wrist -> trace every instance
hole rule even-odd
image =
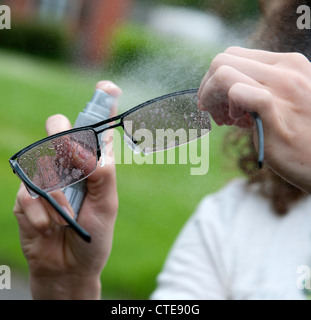
[[[101,297],[101,286],[100,277],[82,277],[69,275],[65,275],[56,277],[41,277],[30,275],[30,283],[31,291],[33,299],[38,300],[99,300]]]

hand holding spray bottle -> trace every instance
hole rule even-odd
[[[92,98],[87,104],[83,111],[79,113],[78,117],[74,125],[75,128],[89,125],[94,124],[107,119],[111,116],[111,109],[115,102],[116,98],[99,88],[99,84],[96,89]],[[86,183],[86,179],[80,182],[64,189],[63,191],[75,214],[76,219],[82,204],[87,190]],[[104,132],[99,135],[99,140],[101,144],[101,149],[104,150],[103,134],[104,136],[105,132]],[[104,154],[102,154],[102,159],[103,161]]]

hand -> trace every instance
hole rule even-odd
[[[216,57],[212,62],[210,67],[201,84],[199,91],[199,109],[208,110],[215,121],[219,125],[235,125],[242,128],[253,129],[255,146],[257,139],[254,123],[248,112],[256,112],[260,115],[263,124],[265,140],[265,156],[267,164],[277,173],[291,183],[307,192],[311,192],[311,148],[309,148],[311,133],[311,65],[308,59],[299,53],[275,53],[264,51],[232,47]]]
[[[14,213],[19,223],[22,250],[28,262],[30,271],[30,282],[32,294],[35,299],[95,299],[101,296],[100,274],[110,254],[114,225],[118,208],[115,169],[112,150],[112,132],[107,132],[104,139],[109,142],[106,147],[106,157],[113,157],[105,160],[107,164],[103,167],[98,166],[96,170],[87,180],[87,186],[88,190],[78,217],[78,223],[92,235],[92,243],[86,243],[72,230],[64,226],[65,223],[48,203],[40,198],[32,199],[22,183],[20,187],[14,208]],[[70,124],[68,119],[61,115],[56,115],[49,118],[46,123],[46,132],[51,135],[71,128]],[[120,96],[121,90],[109,81],[100,81],[96,87],[116,97]],[[72,210],[62,191],[51,193],[58,202],[69,214],[73,216]],[[116,115],[116,106],[114,106],[111,116]]]

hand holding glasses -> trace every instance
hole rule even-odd
[[[101,155],[100,144],[97,136],[106,130],[122,126],[125,140],[133,150],[138,150],[146,154],[165,150],[179,146],[206,135],[211,129],[210,117],[208,111],[198,111],[197,89],[191,89],[165,95],[143,103],[115,117],[102,121],[90,126],[76,128],[53,135],[36,142],[23,149],[11,157],[9,161],[14,173],[18,176],[25,185],[31,196],[35,198],[41,196],[49,202],[76,233],[87,242],[91,242],[91,236],[75,220],[68,216],[63,209],[49,193],[62,189],[81,181],[91,175],[95,170]],[[262,122],[257,114],[251,113],[256,123],[259,142],[259,155],[258,159],[259,167],[262,167],[264,156]],[[163,135],[157,134],[159,130],[174,130],[184,130],[184,135],[168,135],[163,141]],[[148,134],[142,139],[141,130],[147,130]]]

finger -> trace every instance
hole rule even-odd
[[[265,64],[274,65],[278,63],[282,60],[283,60],[284,55],[281,53],[272,52],[268,51],[252,49],[245,48],[239,47],[233,46],[235,47],[230,47],[223,52],[230,55],[234,55],[243,58],[245,58],[257,61]]]
[[[219,125],[225,124],[230,125],[234,124],[237,120],[241,120],[243,118],[248,117],[244,109],[239,108],[239,106],[235,106],[233,110],[229,110],[228,92],[235,83],[244,83],[256,87],[261,87],[261,85],[254,80],[248,77],[244,74],[238,71],[231,67],[225,66],[221,66],[209,80],[205,85],[201,92],[201,95],[199,95],[200,109],[209,111],[211,115],[215,122]]]
[[[209,69],[210,77],[222,66],[227,66],[231,67],[235,69],[258,82],[264,85],[272,84],[280,79],[280,71],[279,69],[267,64],[247,58],[237,56],[225,53],[221,53],[216,56],[212,62]],[[269,77],[266,76],[269,74]]]
[[[206,85],[218,70],[219,68],[227,66],[231,67],[252,78],[253,78],[255,72],[262,67],[262,63],[257,62],[247,58],[248,57],[240,57],[240,56],[227,53],[230,49],[226,49],[228,50],[224,53],[218,54],[213,60],[210,65],[210,67],[208,71],[204,77],[201,83],[200,87],[198,91],[198,95],[200,96]],[[233,47],[231,50],[234,51],[236,50]],[[256,71],[253,71],[254,67],[256,67]],[[247,69],[250,68],[250,70]]]
[[[62,191],[57,191],[52,193],[51,194],[51,195],[58,203],[62,208],[65,213],[71,218],[73,219],[75,215],[66,197]],[[46,210],[55,223],[61,226],[64,226],[69,224],[60,216],[60,215],[57,210],[44,199],[42,199],[42,202]]]
[[[204,77],[201,83],[198,93],[200,95],[206,83],[211,77],[215,71],[222,65],[226,65],[234,67],[243,72],[248,68],[253,67],[254,64],[251,64],[249,60],[253,60],[253,62],[260,62],[257,68],[261,69],[263,64],[269,65],[273,65],[277,64],[284,59],[284,54],[260,50],[249,49],[240,47],[229,47],[225,52],[216,56],[212,62],[210,68]],[[232,61],[228,61],[234,57],[231,56],[235,56],[238,58],[244,58],[242,59],[233,59]],[[245,63],[247,64],[242,68],[238,68]],[[251,77],[255,74],[251,74],[245,73]],[[248,62],[243,60],[244,59],[248,60]],[[259,80],[256,78],[257,82]]]
[[[264,88],[260,88],[241,83],[238,83],[232,86],[228,94],[230,106],[235,105],[234,108],[239,108],[244,110],[248,112],[256,112],[260,117],[262,121],[265,132],[269,133],[277,132],[275,131],[282,132],[282,122],[280,118],[277,113],[273,99],[272,94],[268,90]]]
[[[53,228],[53,224],[51,219],[40,198],[32,199],[28,192],[22,183],[18,192],[15,204],[13,211],[18,221],[21,232],[25,234],[26,233],[31,236],[35,236],[38,232],[43,235],[49,235]]]
[[[208,70],[201,82],[198,92],[198,96],[200,97],[202,93],[202,91],[203,91],[206,84],[209,80],[211,78],[212,74],[210,70]]]
[[[95,212],[106,215],[110,216],[111,213],[116,213],[118,205],[118,201],[116,179],[116,174],[115,165],[112,160],[108,163],[106,163],[104,167],[98,167],[96,171],[88,178],[87,183],[88,192],[87,196],[88,200],[92,203],[93,207],[96,208]]]
[[[122,92],[122,90],[112,82],[108,80],[101,80],[103,81],[99,81],[96,85],[96,89],[98,89],[102,90],[116,98],[118,98],[121,96]]]
[[[49,136],[53,135],[54,134],[68,130],[72,128],[70,121],[65,116],[60,114],[55,114],[57,115],[50,116],[46,121],[45,128],[48,135]]]
[[[102,80],[96,84],[96,89],[99,89],[114,97],[115,99],[114,103],[113,104],[111,107],[111,111],[109,116],[110,118],[116,116],[117,114],[117,98],[119,98],[121,96],[122,92],[122,90],[112,82],[107,80]]]
[[[298,69],[305,63],[309,63],[308,58],[304,55],[298,52],[293,52],[283,53],[273,52],[261,50],[248,49],[239,47],[229,47],[224,53],[242,58],[253,60],[267,65],[274,66],[280,65],[281,67],[287,66],[290,68]]]
[[[244,117],[236,121],[233,125],[242,129],[252,129],[254,126],[254,121],[250,114],[248,113],[246,113]]]

